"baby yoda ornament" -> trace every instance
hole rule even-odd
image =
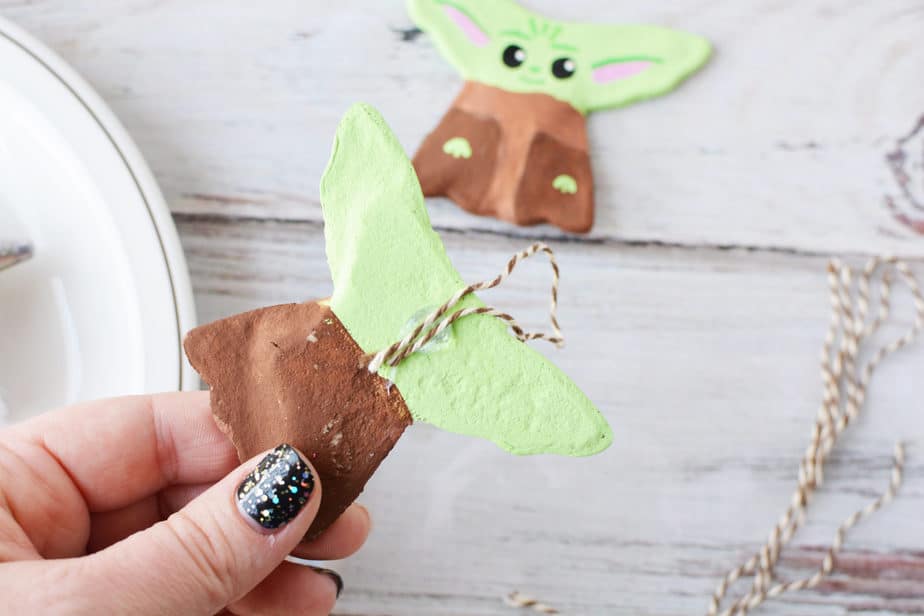
[[[585,117],[591,111],[621,106],[667,93],[707,61],[711,45],[702,37],[653,26],[577,24],[553,21],[522,8],[510,0],[408,0],[409,13],[418,26],[433,37],[441,52],[466,80],[463,88],[435,130],[425,139],[413,160],[425,196],[447,196],[475,215],[490,215],[522,226],[548,222],[569,232],[588,232],[593,225],[594,199]]]
[[[321,188],[327,255],[335,290],[329,300],[269,307],[234,316],[191,330],[184,343],[188,358],[210,387],[213,415],[244,459],[284,442],[294,445],[307,455],[323,481],[323,500],[308,536],[315,536],[342,514],[412,421],[424,421],[453,432],[489,439],[514,454],[552,453],[582,457],[604,450],[613,439],[606,421],[573,382],[539,353],[510,334],[505,322],[491,315],[473,314],[456,321],[429,345],[394,366],[383,365],[376,373],[370,372],[371,357],[401,339],[425,316],[466,286],[448,259],[439,236],[431,228],[416,175],[401,146],[375,110],[358,104],[347,113],[340,125]],[[485,306],[474,294],[456,303],[458,309]]]

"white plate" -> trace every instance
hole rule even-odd
[[[0,273],[0,396],[10,409],[10,419],[17,420],[66,403],[113,395],[198,388],[198,380],[182,355],[181,335],[194,325],[195,313],[191,288],[182,250],[166,204],[137,148],[99,97],[60,58],[9,22],[0,19],[0,239],[31,239],[36,253],[33,260]]]

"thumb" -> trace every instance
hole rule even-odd
[[[90,583],[107,588],[117,613],[160,614],[212,614],[246,594],[274,570],[302,539],[318,510],[322,490],[315,471],[299,452],[289,445],[281,445],[259,460],[251,459],[166,520],[94,555],[85,572],[94,578]]]

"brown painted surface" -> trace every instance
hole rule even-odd
[[[592,179],[588,155],[586,151],[564,145],[546,133],[539,133],[530,144],[525,173],[521,180],[517,194],[517,207],[518,224],[528,225],[549,221],[567,230],[579,232],[589,230],[593,223]],[[554,188],[551,181],[535,181],[531,178],[556,178],[562,168],[577,181],[578,191],[574,194],[565,194]],[[588,204],[582,200],[586,197],[592,199]]]
[[[471,213],[492,216],[519,225],[530,225],[547,222],[571,232],[588,232],[593,224],[593,184],[584,116],[571,106],[545,94],[514,93],[473,82],[466,82],[461,92],[435,130],[424,140],[413,161],[426,196],[447,196]],[[444,143],[455,136],[469,140],[473,152],[471,158],[454,158],[443,151]],[[563,194],[553,187],[554,178],[564,174],[572,176],[578,183],[576,194]]]
[[[359,496],[367,481],[412,421],[401,395],[395,387],[387,388],[385,380],[365,370],[363,353],[330,308],[311,302],[274,306],[233,316],[192,330],[183,342],[190,361],[211,388],[211,405],[216,422],[228,434],[242,461],[284,442],[294,445],[309,458],[320,478],[324,489],[320,510],[306,537],[311,538],[321,533]]]
[[[414,160],[415,166],[424,194],[428,196],[445,195],[471,212],[480,215],[490,215],[494,212],[488,207],[486,198],[490,185],[489,180],[494,172],[501,138],[500,126],[496,120],[477,116],[451,107],[434,131],[424,141]],[[456,136],[466,136],[472,148],[471,159],[458,159],[443,152],[443,144]]]

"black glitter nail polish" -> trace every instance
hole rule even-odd
[[[272,530],[282,527],[295,517],[308,501],[314,488],[315,480],[310,469],[294,448],[286,444],[277,447],[263,458],[251,474],[246,477],[237,489],[237,499],[240,509],[264,528]]]

